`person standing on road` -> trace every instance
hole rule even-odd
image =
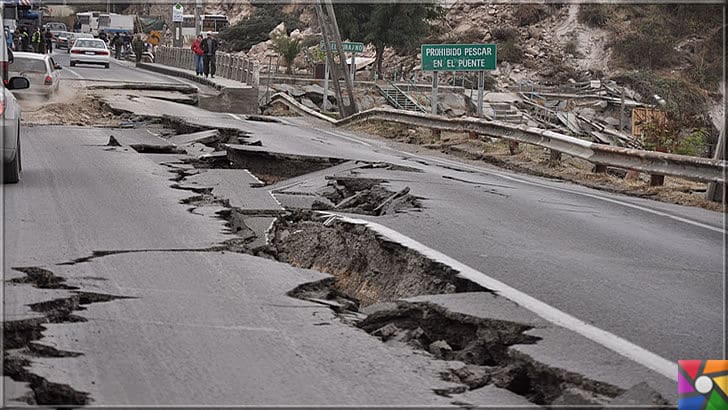
[[[52,43],[53,35],[49,29],[47,27],[44,35],[45,39],[45,52],[49,54],[52,54]]]
[[[132,42],[132,44],[133,50],[135,54],[135,59],[137,64],[142,61],[143,54],[145,50],[145,46],[144,42],[141,37],[141,35],[137,35]]]
[[[108,37],[106,33],[102,30],[101,30],[98,35],[98,38],[102,40],[106,43],[108,43]]]
[[[203,53],[203,66],[205,77],[208,77],[208,73],[212,79],[216,71],[216,53],[218,46],[217,40],[213,37],[211,33],[207,33],[207,38],[203,40],[201,46]]]
[[[36,27],[35,31],[34,31],[32,36],[31,41],[33,48],[33,52],[37,53],[41,53],[42,35],[39,27]]]
[[[204,52],[201,47],[201,44],[203,40],[203,36],[199,34],[193,42],[191,48],[194,54],[195,62],[195,67],[196,75],[200,76],[203,74],[204,70],[203,56]]]
[[[110,44],[114,49],[115,55],[115,59],[119,60],[121,58],[122,40],[118,33],[115,33],[111,40]]]
[[[31,51],[30,46],[31,42],[30,41],[30,37],[29,35],[26,27],[22,27],[19,42],[20,40],[21,51]]]

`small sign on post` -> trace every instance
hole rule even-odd
[[[364,44],[360,42],[342,42],[342,47],[344,52],[361,53],[364,49]],[[330,50],[336,53],[337,49],[336,42],[331,41],[330,44]],[[325,41],[320,41],[320,51],[326,51]]]
[[[172,13],[172,22],[183,22],[184,16],[184,9],[181,3],[177,3],[173,6]]]

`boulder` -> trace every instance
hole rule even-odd
[[[289,36],[292,39],[297,39],[302,41],[304,38],[304,36],[299,29],[295,29],[297,30],[292,31]]]
[[[446,341],[442,340],[438,340],[430,344],[428,347],[429,352],[433,354],[436,357],[440,359],[448,359],[452,353],[452,348]]]
[[[286,23],[282,22],[274,28],[270,33],[269,31],[269,35],[271,38],[279,35],[285,35],[287,31],[286,30],[285,24]]]
[[[320,109],[319,108],[312,100],[306,97],[302,97],[300,101],[302,105],[303,105],[308,108],[316,110]]]

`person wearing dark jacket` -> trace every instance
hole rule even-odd
[[[213,79],[216,71],[216,53],[218,46],[218,41],[211,35],[213,34],[208,33],[206,38],[202,41],[200,46],[203,52],[203,66],[205,77],[208,77],[208,73]]]
[[[52,45],[53,35],[50,30],[50,29],[46,28],[46,30],[44,34],[45,42],[45,52],[49,54],[53,53],[52,52]]]
[[[117,60],[121,58],[121,53],[123,42],[122,38],[120,37],[118,33],[115,33],[111,40],[110,45],[114,48],[115,56]]]

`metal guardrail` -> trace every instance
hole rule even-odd
[[[710,182],[725,183],[728,164],[725,160],[710,159],[650,151],[639,150],[594,143],[547,130],[520,125],[516,125],[470,117],[460,118],[450,118],[415,112],[382,108],[370,109],[340,120],[334,120],[303,106],[290,96],[278,93],[272,97],[271,102],[282,102],[297,112],[315,116],[337,126],[344,126],[373,120],[398,123],[416,127],[459,132],[467,132],[540,146],[597,164],[641,171],[661,175],[669,175]]]
[[[259,73],[260,69],[257,61],[225,53],[216,53],[217,76],[241,82],[254,86],[259,86]],[[194,54],[191,49],[160,46],[155,53],[155,63],[183,69],[193,70],[195,66]]]

